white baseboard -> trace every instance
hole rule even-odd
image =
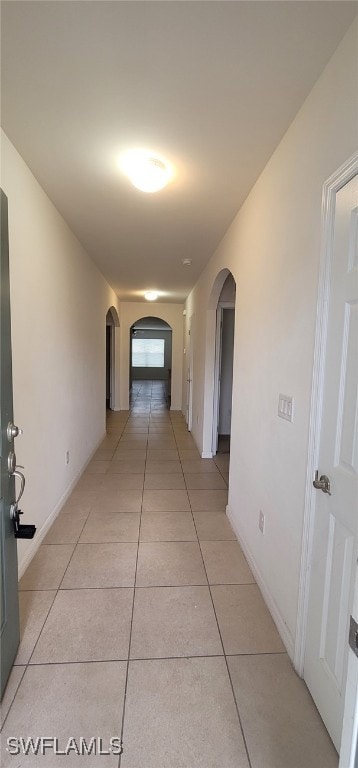
[[[255,560],[245,542],[236,519],[228,506],[226,506],[226,513],[252,571],[263,598],[275,624],[289,656],[292,662],[294,661],[294,654],[295,648],[294,641],[281,615],[277,605],[263,578],[258,566]]]
[[[81,469],[71,482],[69,486],[39,530],[37,530],[34,538],[31,543],[30,547],[26,552],[23,558],[19,561],[18,570],[18,579],[20,580],[25,571],[39,548],[48,531],[75,487],[83,473],[106,436],[106,431],[100,439],[98,443]]]
[[[213,457],[213,455],[211,451],[202,451],[201,454],[201,458],[204,459],[212,459]]]

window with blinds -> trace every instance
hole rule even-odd
[[[132,367],[149,367],[164,368],[164,349],[165,339],[132,338]]]

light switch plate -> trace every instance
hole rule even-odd
[[[294,401],[292,396],[288,396],[280,393],[279,395],[278,412],[278,417],[282,418],[291,422],[293,421],[294,409]]]

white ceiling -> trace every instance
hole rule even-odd
[[[209,1],[115,2],[12,1],[2,2],[2,114],[4,130],[89,253],[122,299],[138,300],[145,289],[156,288],[164,293],[159,300],[179,302],[185,298],[355,15],[358,6],[354,2]],[[116,167],[121,151],[140,145],[164,154],[176,167],[177,177],[165,191],[148,196],[134,189]],[[182,267],[181,259],[191,257],[192,267]]]

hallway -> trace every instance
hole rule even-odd
[[[134,387],[131,413],[109,412],[106,437],[47,536],[20,583],[21,644],[2,706],[4,723],[3,746],[8,736],[54,736],[62,749],[70,737],[102,738],[104,751],[111,737],[123,737],[122,768],[336,768],[337,756],[304,684],[294,673],[280,639],[226,517],[227,486],[224,477],[212,460],[201,460],[181,413],[167,411],[162,382],[142,382]],[[49,750],[44,758],[29,755],[20,764],[27,766],[79,765],[118,766],[118,755],[55,757]],[[19,765],[13,757],[3,754],[3,766]]]

